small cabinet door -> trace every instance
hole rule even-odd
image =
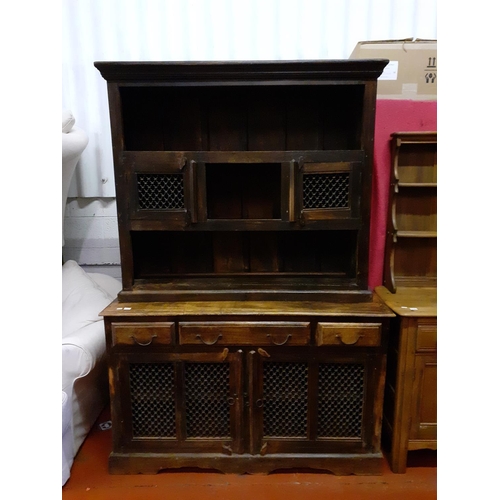
[[[117,375],[122,381],[115,389],[120,393],[114,399],[121,409],[116,409],[120,419],[113,419],[115,434],[115,451],[188,452],[242,453],[242,412],[243,402],[242,379],[242,351],[229,353],[227,348],[219,352],[209,353],[173,353],[151,354],[146,357],[132,354],[119,356]]]
[[[134,227],[140,227],[139,221],[155,220],[170,223],[174,227],[181,228],[197,221],[195,180],[196,174],[196,162],[188,160],[184,157],[176,158],[166,158],[161,153],[153,152],[137,152],[124,154],[124,160],[126,168],[129,173],[129,194],[130,218],[136,222]]]
[[[294,201],[295,205],[293,212],[296,212],[301,223],[306,223],[312,221],[336,221],[344,219],[356,219],[360,217],[361,162],[306,162],[299,160],[296,168]]]
[[[412,392],[412,417],[409,440],[428,441],[437,440],[437,354],[415,355],[415,377]]]

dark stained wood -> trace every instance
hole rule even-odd
[[[369,218],[376,81],[388,60],[345,61],[169,63],[95,63],[109,87],[124,283],[124,290],[104,311],[114,438],[108,469],[114,474],[155,473],[164,468],[207,467],[229,472],[267,472],[282,468],[313,467],[341,474],[378,474],[382,471],[381,432],[389,321],[396,315],[367,287]],[[424,328],[419,346],[428,355],[430,335]],[[430,378],[421,375],[421,386],[428,387]]]
[[[124,303],[115,301],[104,312],[111,372],[110,382],[112,413],[116,419],[120,413],[124,416],[114,429],[120,436],[110,458],[110,473],[149,473],[151,465],[161,459],[164,468],[174,468],[180,463],[190,463],[198,455],[197,467],[204,467],[209,456],[213,467],[226,471],[235,470],[252,472],[267,471],[294,466],[296,456],[309,467],[316,467],[321,462],[327,470],[337,471],[346,470],[350,473],[373,473],[375,469],[361,465],[369,458],[373,466],[380,460],[380,431],[382,394],[385,377],[385,353],[389,320],[393,315],[380,301],[374,300],[366,303],[338,304],[315,302],[222,302]],[[362,431],[356,438],[318,436],[318,423],[321,413],[318,403],[323,397],[319,384],[318,367],[363,366]],[[171,365],[175,373],[175,433],[166,437],[136,436],[132,423],[135,418],[144,418],[132,406],[130,365],[153,366]],[[200,366],[207,363],[211,366],[228,363],[229,369],[227,411],[230,415],[230,436],[190,437],[187,422],[191,418],[186,398],[188,389],[185,371],[187,365]],[[284,387],[283,403],[296,409],[295,397],[299,396],[303,421],[301,436],[287,436],[286,425],[283,436],[266,435],[265,419],[274,418],[274,413],[266,399],[273,370],[295,366],[307,367],[307,378],[302,381],[305,392],[301,396],[288,391],[279,377],[271,380],[276,388]],[[339,331],[349,329],[366,332],[368,323],[380,329],[380,342],[366,345],[317,345],[312,334],[318,324],[337,325]],[[175,336],[170,344],[141,346],[113,341],[117,332],[137,331],[146,344],[145,335],[157,332],[167,323],[175,325]],[[210,428],[212,419],[219,419],[219,412],[208,409],[203,419]],[[153,394],[160,381],[145,379],[148,389],[144,395]],[[127,456],[130,468],[117,464],[116,456]],[[233,466],[220,461],[224,456],[234,459]],[[211,401],[210,397],[200,393],[200,401]],[[249,452],[252,460],[244,460]],[[154,396],[149,404],[156,405]],[[154,412],[148,418],[156,419]]]
[[[180,63],[96,62],[95,66],[108,81],[119,216],[121,257],[124,291],[139,294],[138,280],[162,279],[167,283],[175,274],[210,273],[214,276],[235,273],[309,274],[311,281],[318,272],[338,274],[339,284],[347,276],[353,280],[362,294],[367,291],[369,216],[376,81],[387,60],[289,61]],[[310,172],[314,164],[321,175],[337,173],[342,163],[349,174],[349,207],[302,210],[302,178],[298,171]],[[175,195],[173,187],[153,183],[151,187],[138,187],[138,174],[167,175],[182,174],[183,206],[167,207],[155,200]],[[278,233],[312,231],[341,233],[349,229],[353,236],[332,244],[332,239],[286,238]],[[183,251],[163,250],[163,257],[148,232],[171,233],[173,244]],[[211,242],[189,250],[182,232],[211,232]],[[142,196],[152,200],[152,206],[143,207],[138,201]],[[196,265],[196,252],[203,262],[212,259],[212,265]],[[240,237],[229,237],[229,232],[240,232]],[[288,297],[289,290],[284,289],[280,298]],[[270,232],[254,237],[251,232]],[[141,239],[151,242],[148,246],[140,243]],[[223,283],[214,279],[214,288]],[[158,245],[163,247],[163,239],[158,237]]]
[[[159,82],[164,84],[179,85],[179,82],[189,83],[222,84],[227,83],[250,82],[254,85],[267,83],[272,81],[293,82],[313,84],[317,82],[337,81],[360,82],[367,80],[376,81],[389,61],[385,59],[371,59],[365,60],[294,61],[270,61],[178,62],[94,62],[95,66],[106,80],[112,82],[134,83],[141,82]]]
[[[282,345],[309,345],[310,333],[310,323],[276,322],[272,323],[266,322],[208,322],[179,322],[179,345],[261,345],[265,346]]]

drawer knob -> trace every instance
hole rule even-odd
[[[271,334],[267,334],[267,336],[270,340],[272,344],[279,346],[286,344],[290,339],[291,338],[291,334],[288,334],[284,341],[280,343],[275,341],[272,337],[272,335]]]
[[[132,338],[135,343],[141,346],[149,346],[153,342],[154,338],[157,338],[157,335],[152,335],[149,341],[147,342],[141,342],[133,335],[131,335],[130,338]]]
[[[196,337],[199,340],[204,344],[207,345],[214,345],[222,338],[222,334],[219,334],[216,339],[212,342],[205,341],[201,336],[200,334],[197,334]]]
[[[358,334],[360,333],[352,332],[354,333],[350,333],[336,334],[336,338],[338,338],[341,342],[342,343],[346,345],[353,345],[357,343],[363,336],[363,334]]]

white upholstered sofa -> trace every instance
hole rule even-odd
[[[105,354],[105,340],[103,319],[98,315],[116,296],[121,289],[121,282],[103,273],[88,273],[73,259],[62,264],[62,485],[69,479],[74,458],[91,428],[109,400],[107,369]],[[63,221],[70,181],[79,158],[88,141],[86,134],[81,130],[74,127],[75,120],[70,112],[63,112],[62,166],[63,170]]]

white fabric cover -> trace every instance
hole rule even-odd
[[[70,397],[72,409],[72,422],[73,456],[76,454],[95,421],[107,402],[108,394],[107,369],[105,355],[105,342],[104,323],[99,314],[116,296],[117,291],[121,290],[121,284],[112,277],[97,274],[93,275],[105,288],[99,286],[75,261],[69,260],[62,267],[62,388]]]
[[[63,391],[62,394],[62,486],[66,483],[70,476],[70,470],[74,460],[73,449],[73,442],[71,430],[71,426],[72,414],[70,401],[67,394]]]
[[[62,113],[62,133],[66,133],[70,132],[73,127],[75,123],[75,119],[71,111],[67,110],[63,110]]]

